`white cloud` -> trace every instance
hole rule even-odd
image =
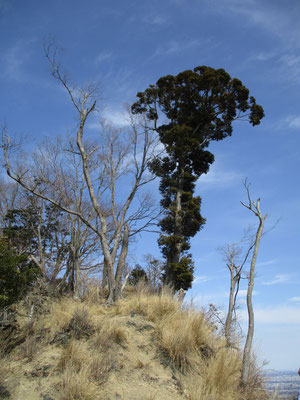
[[[100,64],[101,63],[104,61],[108,60],[112,58],[112,54],[113,53],[104,51],[99,54],[98,55],[96,58],[96,63]]]
[[[270,260],[257,263],[257,266],[267,266],[275,264],[277,261],[277,259],[274,259]]]
[[[154,54],[154,57],[159,56],[166,56],[180,53],[193,48],[200,46],[204,42],[198,39],[188,39],[180,41],[177,41],[173,40],[169,42],[166,44],[159,46]],[[204,41],[208,42],[208,39]]]
[[[211,280],[213,278],[206,276],[195,276],[194,280],[193,281],[194,284],[199,283],[205,283]]]
[[[292,115],[290,115],[284,119],[281,123],[280,125],[283,127],[286,126],[289,128],[294,129],[300,129],[300,116]]]
[[[202,189],[204,184],[208,187],[227,187],[243,179],[243,175],[239,172],[232,170],[227,170],[221,164],[218,160],[210,167],[209,173],[203,175],[198,179],[197,184],[201,185]]]
[[[130,123],[128,117],[125,112],[109,108],[107,108],[101,113],[101,117],[106,121],[116,128],[120,128],[124,127],[129,126]],[[101,129],[101,124],[97,120],[93,120],[95,121],[87,123],[87,128],[91,130],[96,130],[96,131]]]
[[[295,296],[297,297],[292,297],[288,299],[289,301],[293,302],[300,303],[300,297],[299,297]]]
[[[239,290],[238,295],[238,296],[242,297],[240,296],[246,296],[247,294],[247,289],[242,289],[244,290]],[[253,290],[252,294],[253,296],[257,295],[257,291]]]
[[[103,117],[114,125],[114,126],[118,127],[122,127],[129,126],[130,122],[126,113],[118,110],[109,109],[105,109],[103,113]]]
[[[268,286],[278,284],[285,283],[289,282],[290,278],[290,276],[286,274],[277,274],[279,275],[275,275],[274,279],[266,282],[263,282],[263,285],[267,285]]]
[[[300,308],[293,307],[280,306],[276,307],[254,308],[254,318],[257,323],[272,324],[300,324]],[[247,310],[240,311],[240,317],[243,321],[248,319]]]

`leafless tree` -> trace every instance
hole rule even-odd
[[[228,309],[224,325],[224,332],[226,340],[228,346],[232,346],[232,334],[234,330],[234,323],[236,320],[236,312],[237,298],[239,290],[240,285],[240,281],[243,277],[242,275],[244,267],[252,250],[254,245],[253,238],[245,234],[244,238],[240,242],[232,244],[228,244],[222,249],[221,249],[224,255],[225,261],[230,274],[230,289],[229,294]],[[244,241],[248,243],[248,248],[244,253],[243,245]]]
[[[242,205],[253,213],[258,219],[258,227],[256,232],[251,261],[248,285],[247,294],[248,325],[248,329],[246,341],[243,354],[242,370],[241,381],[243,385],[246,385],[248,381],[250,365],[251,361],[251,354],[252,344],[254,332],[254,316],[252,300],[252,295],[254,286],[255,270],[256,261],[260,242],[264,227],[264,224],[268,214],[263,215],[260,209],[260,197],[255,201],[251,200],[249,185],[245,179],[244,185],[247,193],[248,202],[246,203],[241,202]]]
[[[157,259],[150,254],[148,254],[144,256],[145,260],[146,263],[144,268],[147,275],[149,285],[155,290],[159,289],[159,288],[162,283],[163,266],[163,262],[162,261]]]
[[[2,132],[2,145],[4,152],[6,167],[8,175],[31,193],[51,203],[71,215],[76,217],[97,235],[100,240],[109,290],[108,304],[120,298],[121,293],[123,270],[125,265],[130,237],[146,229],[156,222],[157,212],[153,204],[151,197],[142,190],[146,184],[155,179],[148,172],[148,163],[155,153],[158,140],[156,135],[152,130],[147,128],[147,120],[142,121],[129,114],[129,128],[121,132],[103,124],[98,144],[89,144],[84,139],[84,132],[88,118],[95,111],[96,105],[95,95],[96,89],[93,85],[89,85],[85,90],[74,88],[69,84],[66,75],[62,73],[56,58],[57,48],[51,45],[45,47],[45,53],[50,65],[52,74],[63,86],[67,92],[79,118],[76,136],[76,149],[71,150],[80,160],[82,171],[90,202],[95,213],[95,219],[91,220],[85,213],[68,205],[61,196],[58,200],[46,191],[47,185],[40,181],[38,177],[34,178],[27,171],[20,173],[12,168],[9,156],[11,145],[10,139],[6,131]]]

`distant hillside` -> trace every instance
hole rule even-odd
[[[249,385],[243,392],[239,386],[241,355],[236,349],[226,347],[224,339],[218,334],[214,326],[203,313],[190,308],[182,310],[180,303],[166,293],[158,295],[142,290],[129,292],[124,299],[110,307],[105,307],[103,299],[97,297],[96,292],[90,293],[81,300],[65,297],[55,299],[35,293],[17,306],[16,313],[7,314],[0,333],[2,356],[0,367],[0,390],[3,398],[15,400],[77,400],[118,399],[175,400],[179,399],[200,400],[263,400],[267,398],[261,387],[261,377],[253,367]]]

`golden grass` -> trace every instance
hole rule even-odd
[[[211,333],[211,326],[206,322],[204,314],[200,312],[176,310],[175,312],[168,314],[162,319],[158,325],[158,331],[160,342],[162,347],[169,355],[177,367],[184,371],[196,363],[202,362],[201,352],[203,348],[210,349],[210,345],[211,341],[210,337]]]
[[[90,359],[90,356],[88,352],[87,345],[77,340],[71,340],[62,351],[60,359],[58,363],[58,369],[61,371],[72,368],[71,369],[76,372],[79,372],[82,366],[87,365]]]
[[[111,351],[107,351],[106,353],[102,353],[94,355],[90,361],[89,365],[90,377],[96,382],[100,385],[105,383],[107,381],[109,373],[114,366],[116,361],[116,357],[115,353]]]
[[[27,319],[22,320],[23,338],[27,337],[25,342],[18,349],[18,355],[29,360],[35,356],[36,350],[40,351],[46,342],[46,336],[51,336],[50,344],[55,335],[69,342],[63,347],[63,340],[54,341],[51,345],[57,346],[57,351],[61,353],[56,370],[57,374],[56,379],[60,379],[59,400],[88,400],[100,398],[102,390],[110,384],[109,375],[114,380],[126,365],[126,371],[134,371],[136,380],[147,373],[152,374],[155,370],[164,367],[166,374],[177,374],[188,400],[243,400],[264,399],[265,393],[261,390],[262,384],[259,372],[253,363],[248,386],[242,390],[240,386],[241,356],[240,352],[224,345],[226,340],[217,334],[212,324],[207,318],[204,312],[196,310],[192,305],[183,309],[180,303],[176,301],[168,290],[164,290],[159,294],[155,294],[143,286],[127,292],[127,296],[109,308],[95,302],[97,292],[88,299],[89,291],[85,301],[66,297],[54,300],[49,306],[50,314],[41,315],[29,325]],[[0,384],[6,380],[6,371],[0,367]],[[44,329],[45,337],[36,347],[36,337],[42,337],[40,329]],[[141,398],[157,398],[155,393],[147,392]],[[163,359],[156,356],[159,354],[166,359],[166,366]],[[133,311],[133,318],[129,317]]]
[[[132,310],[135,314],[139,314],[144,316],[151,321],[157,322],[168,314],[172,313],[176,311],[180,310],[180,304],[172,298],[168,290],[164,290],[159,294],[149,293],[148,289],[142,288],[141,290],[122,300],[118,301],[114,307],[114,312],[117,314],[130,314]]]
[[[89,334],[100,325],[103,317],[108,312],[105,308],[97,304],[83,303],[77,299],[66,297],[53,302],[50,306],[50,313],[46,315],[42,319],[43,327],[48,330],[51,338],[56,332],[63,332],[69,325],[72,319],[80,327],[84,330],[88,329]]]
[[[104,351],[110,347],[111,347],[113,343],[116,343],[123,346],[126,344],[128,337],[128,331],[126,327],[121,325],[115,321],[106,321],[99,329],[93,339],[94,344],[95,348],[99,351]]]
[[[62,381],[60,393],[60,400],[94,400],[98,398],[97,396],[99,392],[97,385],[90,379],[90,372],[87,367],[81,368],[79,372],[75,372],[71,366],[67,366],[63,373],[62,377]]]

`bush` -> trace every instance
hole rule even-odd
[[[34,280],[39,276],[39,271],[35,265],[27,260],[27,256],[23,255],[18,255],[12,250],[8,248],[7,244],[2,241],[0,244],[0,308],[10,305],[21,298]]]

